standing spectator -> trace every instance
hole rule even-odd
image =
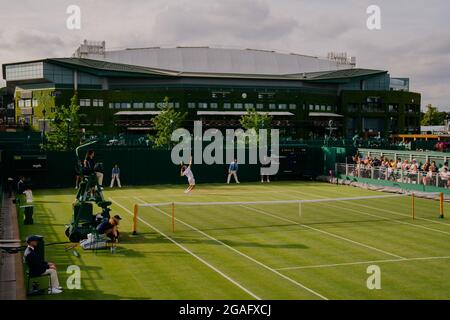
[[[270,160],[269,162],[266,156],[264,156],[264,159],[262,164],[261,165],[261,169],[270,167]],[[270,183],[270,178],[269,178],[270,176],[269,175],[265,175],[261,174],[261,183],[264,183],[264,177],[266,177],[266,182],[269,183]]]
[[[27,238],[27,247],[24,254],[24,261],[28,267],[30,276],[34,277],[44,275],[50,275],[51,286],[49,289],[49,294],[57,294],[62,293],[62,288],[60,287],[57,273],[55,264],[41,260],[37,254],[36,255],[35,249],[38,243],[39,238],[35,236],[31,236]]]
[[[23,194],[23,193],[26,189],[25,180],[24,176],[21,176],[20,175],[19,180],[17,184],[17,195],[19,195]]]
[[[74,170],[75,172],[76,179],[75,184],[75,189],[78,189],[81,182],[81,169],[82,165],[80,161],[78,160],[77,159]]]
[[[232,174],[234,176],[235,182],[239,184],[240,183],[238,180],[237,174],[238,168],[237,159],[233,159],[235,160],[230,163],[228,174],[227,183],[229,185]]]
[[[116,180],[119,187],[120,188],[121,188],[120,175],[120,169],[117,164],[115,164],[112,170],[112,174],[110,187],[113,188],[114,184],[115,179]]]

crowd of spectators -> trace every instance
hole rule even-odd
[[[383,155],[380,157],[363,157],[359,155],[353,156],[354,167],[351,174],[358,177],[389,180],[401,182],[429,185],[435,185],[441,187],[445,187],[450,186],[450,172],[446,161],[442,166],[438,166],[435,161],[431,161],[427,160],[423,163],[419,163],[416,159],[408,160],[402,160],[401,158],[393,159],[389,159]]]

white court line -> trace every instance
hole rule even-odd
[[[238,250],[219,240],[200,230],[177,218],[174,219],[191,229],[220,244],[240,255],[255,263],[268,270],[274,273],[288,281],[325,300],[329,300],[326,297],[291,278],[270,267],[259,261]],[[172,216],[157,207],[151,207],[169,217]],[[143,203],[147,203],[139,197],[133,197],[137,200]]]
[[[242,206],[246,208],[262,214],[276,218],[280,220],[294,224],[299,226],[319,232],[327,235],[333,237],[352,243],[372,250],[391,256],[395,257],[399,259],[405,259],[405,258],[396,254],[380,249],[365,244],[360,242],[343,237],[326,231],[309,226],[289,219],[278,216],[262,210],[246,206]]]
[[[417,217],[415,217],[415,219],[420,220],[422,220],[430,222],[437,224],[440,224],[450,226],[450,224],[441,221],[437,221],[425,218]],[[410,215],[404,214],[394,211],[380,208],[379,210],[377,207],[377,210],[382,211],[389,213],[395,214],[400,216],[411,217]],[[294,192],[297,192],[301,194],[307,195],[307,193],[300,192],[295,190],[291,190]],[[359,206],[371,208],[371,207],[360,204],[356,204],[359,205]],[[313,189],[320,190],[318,187],[310,187]],[[330,190],[336,194],[340,194],[334,190]]]
[[[424,226],[411,223],[405,221],[401,221],[369,213],[360,211],[346,207],[346,208],[339,207],[328,204],[324,204],[322,205],[326,206],[343,210],[353,211],[354,212],[363,215],[371,216],[379,218],[381,218],[388,221],[406,225],[427,230],[432,231],[439,233],[450,235],[450,232],[447,232],[442,230],[431,228]],[[375,208],[374,207],[372,207],[356,203],[352,203],[352,205],[354,205],[366,208],[373,209]],[[323,198],[323,196],[319,196],[314,194],[309,194],[302,192],[298,191],[294,191],[294,192],[306,195],[314,196]]]
[[[224,273],[194,253],[179,243],[150,224],[146,221],[139,217],[137,219],[170,241],[183,250],[188,253],[201,262],[220,275],[235,285],[254,298],[258,300],[263,300],[258,296]],[[110,202],[111,201],[124,210],[132,216],[133,216],[133,212],[129,210],[116,201],[110,198]]]
[[[342,266],[359,265],[369,264],[376,263],[382,263],[399,262],[420,261],[424,261],[444,259],[450,259],[450,256],[444,256],[440,257],[422,257],[416,258],[394,259],[382,260],[364,261],[347,263],[325,264],[321,265],[299,266],[289,267],[277,268],[276,270],[284,271],[288,270],[307,269],[322,268]]]

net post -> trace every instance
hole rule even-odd
[[[172,202],[172,231],[174,234],[175,230],[175,204],[176,203]]]
[[[441,192],[439,196],[440,208],[440,218],[443,219],[444,217],[444,205],[443,207],[444,201],[443,192]]]
[[[416,194],[412,193],[412,218],[414,221],[415,217],[415,195]]]
[[[137,220],[138,208],[138,204],[135,204],[133,210],[133,219],[132,230],[132,234],[135,235],[137,234]]]

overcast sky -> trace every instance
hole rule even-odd
[[[357,67],[388,70],[392,76],[411,78],[411,90],[422,93],[422,106],[431,103],[441,109],[450,110],[450,2],[446,0],[397,0],[393,1],[377,0],[331,0],[313,1],[291,0],[80,0],[0,0],[0,64],[33,59],[70,56],[83,40],[105,40],[107,49],[152,46],[206,45],[220,47],[270,49],[278,51],[325,56],[330,51],[344,51],[357,58]],[[381,30],[369,31],[366,26],[367,7],[374,4],[381,8]],[[65,11],[69,5],[78,5],[81,9],[81,30],[70,30],[65,26],[68,15]],[[5,84],[1,79],[0,86]]]

